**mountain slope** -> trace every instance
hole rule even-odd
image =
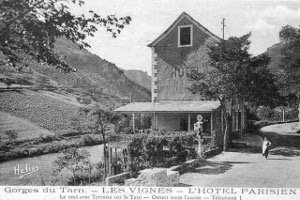
[[[0,111],[0,133],[1,139],[8,139],[8,136],[4,133],[7,131],[11,130],[15,130],[18,134],[18,139],[24,140],[25,139],[34,138],[38,137],[42,135],[44,136],[49,135],[54,135],[54,132],[51,132],[32,123],[24,119],[19,118],[11,115],[7,113]]]
[[[0,91],[0,111],[7,113],[14,116],[28,121],[38,126],[54,132],[62,132],[66,130],[70,129],[70,118],[76,115],[79,107],[73,104],[69,103],[47,96],[40,92],[36,92],[29,90],[24,89],[17,91]]]
[[[62,73],[52,67],[38,65],[34,65],[33,67],[35,71],[44,75],[55,81],[61,86],[83,90],[94,95],[96,101],[103,102],[108,107],[115,107],[129,102],[130,98],[136,101],[150,101],[150,91],[125,76],[124,72],[115,65],[95,55],[84,49],[80,49],[73,43],[63,38],[59,38],[56,43],[55,50],[69,65],[77,70],[76,72]]]
[[[125,70],[124,72],[127,77],[131,80],[135,82],[144,87],[150,91],[151,91],[151,76],[148,75],[147,72],[146,72],[139,70]]]

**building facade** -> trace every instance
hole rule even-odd
[[[222,145],[223,139],[224,125],[219,101],[207,101],[205,97],[197,94],[192,94],[189,88],[192,83],[187,75],[193,71],[206,72],[213,69],[209,64],[208,50],[207,46],[220,41],[221,39],[212,33],[186,13],[184,11],[171,25],[171,26],[148,46],[152,51],[152,98],[152,102],[134,102],[116,109],[117,112],[130,113],[153,113],[152,124],[152,129],[158,130],[175,131],[193,131],[194,123],[196,123],[198,114],[203,116],[203,137],[210,139],[214,145]],[[233,107],[232,130],[241,132],[244,128],[244,110],[242,106],[238,105]]]

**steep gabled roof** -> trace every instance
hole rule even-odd
[[[183,12],[172,24],[169,28],[165,31],[157,38],[151,43],[146,46],[151,47],[153,47],[155,45],[170,33],[178,24],[183,18],[187,18],[188,19],[197,27],[205,33],[209,35],[211,37],[217,41],[219,41],[222,39],[211,32],[206,28],[200,24],[200,23],[193,19],[190,15],[185,12]]]

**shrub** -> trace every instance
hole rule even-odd
[[[125,134],[133,134],[133,130],[132,127],[125,127],[123,130]]]
[[[74,93],[75,90],[71,88],[67,88],[66,91],[66,92],[70,93]]]
[[[262,106],[260,106],[257,110],[257,116],[260,120],[275,121],[282,121],[283,116],[282,111],[279,107],[275,109],[272,109],[268,107]],[[298,111],[297,108],[285,107],[285,120],[290,120],[297,119],[298,115]]]
[[[271,119],[274,111],[271,108],[263,106],[260,106],[257,110],[257,114],[258,118],[262,120],[266,120]]]
[[[85,135],[81,138],[83,138],[83,141],[85,145],[90,145],[94,144],[94,142],[93,138],[89,135]]]
[[[145,137],[141,136],[139,137],[135,137],[129,145],[128,148],[129,148],[130,162],[129,166],[130,174],[133,177],[137,177],[138,175],[138,171],[143,170],[141,169],[145,168],[144,164],[146,163],[146,159],[145,142]]]
[[[50,135],[46,135],[45,137],[42,133],[38,138],[34,138],[33,140],[33,144],[46,143],[53,142],[51,141],[57,140],[56,136]]]
[[[44,87],[50,85],[50,80],[49,78],[45,76],[40,76],[40,75],[35,78],[35,83],[37,87]]]
[[[70,124],[71,128],[78,132],[78,133],[82,133],[82,128],[81,121],[78,117],[74,116],[70,118]]]
[[[194,137],[191,135],[183,137],[179,136],[168,136],[166,132],[164,135],[153,135],[151,136],[141,135],[134,137],[132,141],[129,145],[129,149],[130,161],[129,165],[130,173],[132,177],[136,177],[139,171],[145,168],[154,167],[169,167],[173,165],[177,165],[184,162],[189,158],[195,158],[198,156],[193,146],[194,142]]]
[[[105,166],[103,162],[102,163],[101,161],[93,165],[93,169],[91,177],[93,182],[96,181],[103,181],[105,177],[104,178],[105,173],[105,169],[104,171]]]
[[[186,161],[187,153],[186,149],[183,147],[183,143],[182,138],[177,136],[177,137],[174,138],[172,142],[171,140],[170,146],[171,151],[171,155],[173,155],[177,158],[178,162],[184,162]]]
[[[9,131],[5,131],[5,133],[8,137],[9,141],[12,142],[16,140],[18,136],[18,133],[14,130],[7,130]]]
[[[69,148],[71,149],[66,149],[62,151],[60,156],[54,161],[54,169],[53,174],[57,175],[64,169],[65,169],[69,170],[72,174],[72,178],[71,178],[69,183],[67,184],[74,185],[79,185],[82,181],[82,177],[84,173],[90,172],[91,168],[90,161],[89,162],[90,153],[85,150],[80,150],[76,148]]]
[[[99,182],[104,180],[104,164],[101,162],[99,162],[93,165],[89,165],[87,170],[81,171],[77,173],[76,181],[76,185],[85,185],[89,184],[93,182]],[[70,185],[74,185],[74,182],[73,177],[72,177],[67,180],[67,184]]]
[[[4,142],[0,142],[0,151],[2,151],[6,152],[10,150],[10,149],[14,147],[10,144]]]

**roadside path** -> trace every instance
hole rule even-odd
[[[300,187],[300,149],[292,147],[276,147],[270,151],[270,156],[266,160],[260,153],[242,152],[227,152],[206,160],[207,162],[201,166],[191,171],[180,176],[180,183],[187,185],[206,187]]]

